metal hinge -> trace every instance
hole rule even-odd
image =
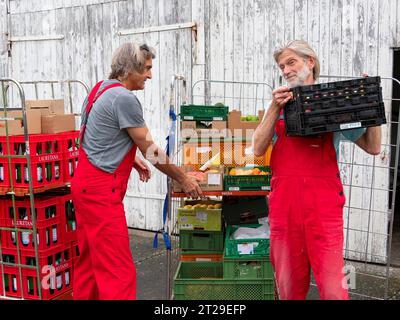
[[[7,49],[8,57],[10,57],[11,59],[12,53],[11,54],[12,47],[12,43],[9,38],[9,34],[8,33],[4,34],[6,35],[7,41]]]

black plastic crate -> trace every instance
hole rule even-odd
[[[303,86],[297,87],[292,89],[294,99],[287,104],[284,109],[284,117],[286,134],[290,136],[302,136],[364,127],[377,126],[386,123],[385,111],[380,84],[380,77],[369,77],[359,79],[334,82]]]

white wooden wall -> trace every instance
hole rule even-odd
[[[153,79],[146,84],[146,91],[137,93],[144,106],[146,120],[157,143],[163,146],[168,127],[168,103],[170,78],[176,73],[184,74],[190,84],[200,79],[235,80],[266,82],[275,88],[279,83],[279,71],[271,56],[277,45],[294,38],[308,40],[321,59],[321,73],[327,75],[359,76],[362,72],[389,78],[392,72],[392,47],[400,46],[400,1],[396,0],[144,0],[109,0],[0,0],[0,76],[9,75],[19,80],[65,79],[73,78],[82,80],[91,85],[108,75],[112,51],[123,41],[146,41],[157,49]],[[355,187],[345,189],[349,205],[362,209],[345,209],[347,248],[351,250],[349,258],[382,262],[386,253],[386,236],[388,219],[388,196],[386,191],[371,191],[371,186],[388,189],[388,169],[377,168],[373,176],[371,167],[342,165],[341,170],[344,183],[367,187],[364,191]],[[138,182],[137,176],[133,172],[125,202],[128,222],[133,227],[154,230],[161,228],[162,200],[165,194],[165,178],[154,171],[154,178],[146,185]],[[388,167],[390,148],[383,148],[382,155],[374,159],[357,150],[353,153],[354,145],[345,142],[341,146],[341,161]],[[189,30],[156,32],[118,37],[117,31],[192,22],[197,22],[197,37]],[[11,13],[9,29],[12,37],[64,35],[62,40],[12,42],[12,59],[7,58],[4,31],[7,27],[5,13],[6,2]],[[220,87],[208,87],[201,84],[193,90],[197,100],[206,93],[216,97],[211,102],[222,101],[220,96],[233,97],[239,90],[231,84]],[[245,97],[254,97],[253,87],[243,87],[241,94]],[[384,97],[391,97],[391,83],[384,81]],[[244,103],[239,108],[253,113],[254,104]],[[236,99],[226,97],[225,102],[231,107],[238,107]],[[385,126],[383,142],[388,144],[390,134]],[[80,103],[76,102],[75,111],[80,111]],[[389,120],[390,101],[386,101]]]

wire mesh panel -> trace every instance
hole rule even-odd
[[[181,105],[185,104],[190,97],[192,105],[214,105],[221,103],[228,107],[229,111],[236,110],[241,111],[242,115],[257,115],[259,110],[265,109],[269,104],[272,94],[272,87],[265,83],[209,80],[200,80],[193,84],[189,97],[186,91],[186,82],[183,76],[175,77],[174,83],[171,88],[173,97],[171,104],[174,108],[175,113],[179,115]],[[251,137],[223,139],[190,139],[189,142],[180,138],[180,127],[177,123],[175,134],[175,152],[172,157],[173,161],[178,165],[188,165],[197,170],[203,163],[219,155],[219,163],[224,165],[241,166],[248,164],[259,165],[269,165],[271,147],[263,157],[257,157],[253,156]],[[174,284],[174,275],[177,270],[180,257],[178,247],[179,243],[178,238],[179,231],[177,223],[177,209],[181,204],[183,200],[170,200],[170,205],[168,211],[168,227],[172,242],[172,250],[167,252],[167,263],[168,273],[167,296],[171,297]],[[234,281],[213,286],[219,292],[226,292],[221,296],[237,299],[254,297],[269,299],[274,297],[270,289],[274,283],[258,283],[258,292],[254,295],[250,294],[249,290],[255,290],[254,283],[245,283],[233,285]],[[210,290],[205,286],[196,286],[196,290],[205,290],[205,295],[196,295],[197,298],[218,298],[222,295],[216,293],[210,295]],[[188,298],[191,291],[186,288],[182,294],[175,298]]]
[[[0,178],[5,179],[6,170],[3,169],[8,166],[9,191],[0,200],[2,205],[0,219],[0,299],[52,299],[71,289],[73,274],[72,268],[74,256],[70,241],[65,237],[66,221],[66,212],[57,198],[41,198],[35,194],[42,191],[33,188],[33,177],[39,176],[36,166],[31,156],[37,152],[42,154],[46,148],[46,143],[34,140],[43,135],[36,135],[34,139],[28,132],[28,120],[25,104],[26,99],[53,99],[66,92],[70,111],[74,112],[74,102],[78,97],[88,93],[88,86],[79,80],[55,81],[18,82],[12,79],[0,79],[1,96],[0,103],[1,108],[0,121],[5,130],[5,136],[3,140],[0,154],[2,159],[3,170]],[[49,152],[56,150],[60,151],[64,146],[67,153],[67,135],[52,135]],[[9,135],[10,121],[23,121],[23,135],[11,138]],[[17,170],[16,178],[14,183],[12,171],[12,165],[23,160],[26,162],[25,170]],[[23,178],[27,185],[23,193],[18,194],[17,181]],[[10,152],[10,146],[16,139],[21,146],[21,152]],[[12,118],[8,111],[17,108],[21,115]],[[75,92],[71,92],[76,84],[80,88]],[[41,180],[50,179],[43,174]],[[61,180],[61,176],[56,172],[56,177]],[[47,86],[47,90],[43,89],[42,85]],[[25,86],[32,87],[25,91]],[[35,166],[33,171],[32,162]]]
[[[398,152],[399,148],[398,130],[398,122],[392,120],[392,84],[400,85],[396,79],[382,78],[383,97],[385,108],[387,124],[382,125],[382,142],[380,155],[375,156],[368,154],[353,142],[342,140],[340,144],[338,156],[339,167],[346,197],[346,203],[344,209],[344,256],[346,261],[345,272],[351,298],[360,299],[386,299],[390,297],[390,289],[389,284],[391,276],[390,263],[390,256],[392,237],[395,191],[397,183]],[[321,76],[322,81],[338,81],[352,78],[342,76]],[[370,281],[375,284],[379,283],[373,293],[361,284]],[[394,143],[390,140],[394,133],[397,137]]]

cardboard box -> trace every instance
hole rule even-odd
[[[223,197],[222,210],[225,222],[229,225],[233,225],[258,223],[258,219],[264,217],[268,216],[268,201],[266,197],[260,196],[255,197]]]
[[[227,135],[227,121],[212,121],[210,128],[202,128],[198,126],[196,121],[181,121],[181,136],[183,139],[194,138],[225,138]]]
[[[205,172],[205,181],[199,183],[200,188],[204,191],[223,191],[224,183],[224,166],[219,166],[217,167],[211,167],[210,170]],[[173,180],[173,192],[183,192],[181,185],[177,181]],[[181,169],[185,172],[195,171],[189,166],[182,166]]]
[[[26,100],[25,102],[28,110],[32,110],[36,109],[41,111],[42,115],[46,116],[49,115],[55,115],[53,114],[59,115],[64,114],[64,100],[62,99],[50,99],[46,100]]]
[[[44,134],[53,134],[62,132],[66,132],[75,130],[75,115],[71,114],[56,114],[54,115],[48,115],[46,116],[42,115],[41,118],[41,123],[42,131],[40,131]]]
[[[41,134],[41,110],[26,110],[26,116],[27,122],[28,134]],[[8,120],[8,136],[23,135],[24,133],[24,125],[22,119],[18,119],[14,120]],[[6,113],[8,118],[22,118],[22,111],[10,111]],[[0,136],[6,136],[6,121],[0,121]],[[0,110],[4,114],[4,110]]]
[[[265,110],[259,110],[258,113],[259,121],[242,121],[241,118],[242,114],[241,111],[234,110],[229,113],[228,118],[228,122],[229,136],[239,138],[248,136],[250,138],[252,137],[255,130],[261,122],[264,116]]]

